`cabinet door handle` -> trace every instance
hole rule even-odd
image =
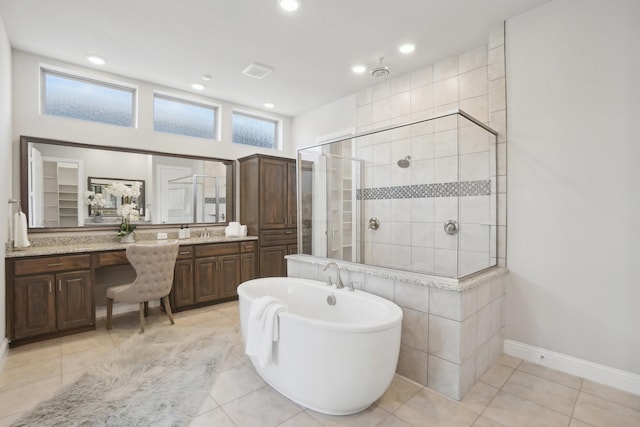
[[[180,251],[179,254],[184,255],[191,253],[188,251]]]
[[[49,287],[49,293],[52,293],[52,282],[50,279],[48,283]]]
[[[54,263],[48,264],[48,267],[52,267],[61,266],[64,264],[61,262],[57,263]]]
[[[285,234],[293,234],[293,231],[286,231]]]
[[[60,278],[58,285],[59,283],[59,292],[62,292],[62,281]]]

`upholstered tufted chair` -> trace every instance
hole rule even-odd
[[[171,324],[175,324],[168,297],[172,287],[175,263],[179,248],[179,241],[170,243],[134,244],[127,247],[126,256],[138,275],[133,283],[108,288],[106,293],[107,311],[106,327],[109,331],[112,327],[112,311],[114,302],[135,303],[140,303],[140,324],[141,332],[144,332],[144,321],[146,302],[155,299],[162,299]]]

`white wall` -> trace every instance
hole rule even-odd
[[[636,0],[557,0],[506,22],[506,44],[508,111],[508,188],[507,265],[509,269],[507,338],[516,341],[640,375],[640,261],[640,129],[637,124],[640,112],[640,3]]]
[[[275,151],[231,143],[231,118],[233,107],[252,112],[250,108],[173,89],[159,86],[149,83],[70,64],[20,51],[13,50],[13,120],[14,164],[13,173],[15,195],[19,187],[18,146],[19,135],[24,135],[91,144],[143,149],[172,153],[180,153],[229,159],[235,159],[258,152],[292,158],[296,153],[291,138],[291,117],[255,111],[259,114],[268,114],[283,122],[283,151]],[[129,128],[40,114],[40,65],[52,66],[87,77],[136,85],[138,89],[138,128]],[[153,131],[153,97],[154,89],[195,100],[200,100],[221,106],[221,141],[214,141]]]
[[[2,18],[0,16],[0,175],[0,183],[0,201],[6,208],[0,209],[0,251],[3,260],[6,252],[5,243],[8,239],[8,216],[13,213],[14,205],[4,205],[4,202],[10,198],[11,168],[11,131],[12,127],[11,98],[11,50]],[[5,292],[5,265],[3,261],[0,265],[0,361],[4,353],[6,325]]]
[[[356,116],[356,101],[355,94],[339,99],[313,110],[300,114],[293,119],[292,128],[292,132],[295,149],[317,145],[319,138],[329,135],[341,136],[345,130],[355,130]]]

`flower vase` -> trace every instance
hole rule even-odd
[[[120,237],[120,242],[123,243],[134,243],[135,241],[134,234],[132,233],[130,233]]]
[[[100,213],[96,213],[93,219],[95,223],[101,223],[103,220],[102,215]]]

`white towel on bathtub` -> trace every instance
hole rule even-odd
[[[256,358],[260,366],[264,368],[272,362],[273,342],[277,342],[279,338],[278,323],[278,313],[288,308],[281,300],[274,297],[268,296],[263,296],[255,299],[251,303],[247,327],[247,339],[245,353]]]

